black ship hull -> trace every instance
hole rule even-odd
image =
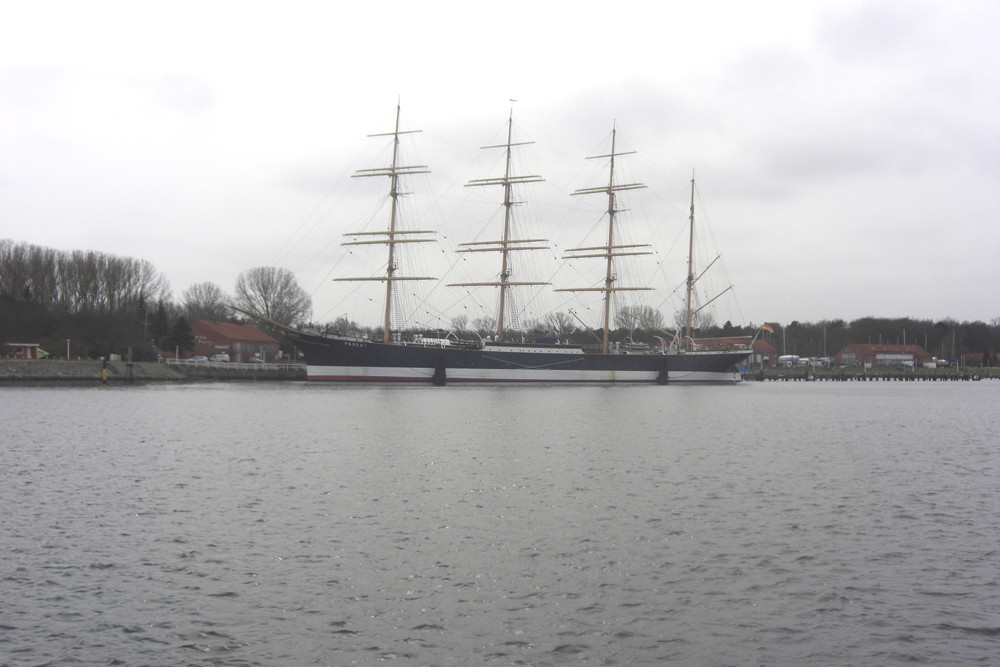
[[[425,382],[439,384],[450,382],[588,382],[611,383],[738,382],[741,378],[736,366],[750,355],[748,350],[718,350],[665,353],[590,353],[575,345],[485,343],[473,346],[469,345],[373,342],[365,339],[290,331],[289,336],[305,356],[308,380],[340,382]]]

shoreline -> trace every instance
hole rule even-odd
[[[267,381],[272,382],[306,381],[305,366],[290,367],[286,365],[215,364],[211,365],[165,364],[154,362],[135,362],[88,360],[20,360],[0,359],[0,386],[36,385],[47,386],[126,385],[130,384]],[[746,371],[743,375],[743,382],[800,381],[965,381],[977,379],[997,379],[1000,375],[997,369],[949,369],[900,371],[895,369],[845,369],[771,368],[763,371],[759,369]],[[102,379],[102,370],[106,367],[106,379]]]
[[[156,362],[136,362],[88,360],[28,360],[6,359],[0,361],[0,385],[66,385],[77,386],[95,384],[113,384],[118,385],[156,383],[174,383],[216,381],[284,381],[305,380],[305,370],[271,369],[265,365],[255,368],[216,366],[211,367],[166,365]],[[106,368],[106,377],[102,373]]]

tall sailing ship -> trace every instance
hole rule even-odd
[[[652,288],[619,285],[615,265],[622,257],[650,253],[646,245],[621,243],[617,229],[618,193],[644,187],[638,183],[618,183],[615,171],[616,160],[625,153],[616,149],[616,134],[613,129],[610,155],[594,156],[609,160],[608,184],[579,190],[572,194],[606,196],[608,225],[601,244],[567,250],[567,259],[588,258],[600,260],[604,266],[603,286],[559,289],[570,292],[593,291],[603,294],[603,326],[600,346],[510,340],[507,326],[512,288],[546,283],[513,279],[511,259],[517,253],[547,248],[545,239],[515,237],[511,221],[514,186],[542,181],[541,176],[512,174],[512,150],[521,144],[512,141],[513,118],[508,119],[506,143],[495,146],[506,151],[505,172],[501,177],[473,180],[468,186],[499,186],[503,188],[504,223],[498,240],[463,243],[458,252],[492,252],[500,255],[500,271],[495,281],[451,284],[464,287],[488,286],[499,289],[496,335],[476,341],[430,338],[417,335],[406,342],[391,329],[396,282],[434,279],[430,277],[399,274],[397,250],[403,244],[432,242],[430,230],[403,230],[399,224],[397,200],[401,195],[400,178],[427,172],[426,167],[400,164],[400,136],[409,132],[400,130],[398,105],[394,131],[380,135],[393,137],[393,152],[390,166],[358,171],[356,177],[389,177],[390,215],[387,230],[350,233],[344,245],[380,244],[388,248],[384,274],[336,280],[373,280],[386,283],[382,340],[336,333],[288,329],[287,334],[305,357],[309,381],[425,382],[443,385],[449,382],[586,382],[611,383],[734,382],[741,380],[737,365],[748,357],[750,349],[699,349],[691,336],[693,287],[696,281],[689,253],[684,329],[659,348],[614,345],[610,338],[615,293]],[[692,180],[690,235],[694,235],[694,201]]]

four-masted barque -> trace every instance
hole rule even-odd
[[[397,221],[397,198],[401,196],[400,177],[427,172],[425,166],[406,166],[399,163],[400,126],[398,105],[394,131],[380,135],[394,137],[391,166],[359,171],[355,177],[380,176],[389,177],[391,204],[387,230],[348,234],[346,244],[380,244],[386,246],[388,256],[383,275],[338,280],[376,280],[386,283],[382,339],[306,330],[287,330],[287,334],[305,357],[309,381],[354,381],[425,382],[442,385],[448,382],[596,382],[600,383],[735,382],[741,378],[736,366],[748,357],[750,349],[709,350],[697,349],[690,336],[692,287],[695,280],[689,261],[685,331],[674,337],[674,343],[658,348],[634,348],[610,344],[612,300],[617,292],[650,288],[618,285],[615,263],[620,257],[649,253],[648,246],[620,243],[617,227],[617,197],[620,192],[645,187],[637,183],[617,183],[614,163],[625,153],[617,152],[614,130],[610,155],[594,156],[609,160],[608,184],[579,190],[574,195],[604,195],[607,199],[607,227],[604,244],[567,250],[567,258],[592,258],[604,261],[604,285],[556,291],[595,291],[603,294],[603,336],[596,350],[579,345],[508,340],[505,328],[511,288],[546,283],[512,279],[511,260],[514,253],[547,248],[545,239],[515,237],[511,223],[512,187],[542,180],[540,176],[512,174],[512,150],[521,144],[512,141],[512,116],[508,121],[506,143],[492,147],[506,150],[505,173],[501,177],[473,180],[468,186],[502,186],[504,197],[504,225],[498,240],[463,243],[458,252],[491,252],[500,254],[500,270],[497,281],[451,284],[464,287],[485,286],[500,288],[496,336],[475,341],[414,337],[406,342],[391,332],[395,282],[433,278],[398,274],[397,253],[398,245],[431,241],[429,230],[402,230]],[[694,202],[692,194],[691,235],[694,227]]]

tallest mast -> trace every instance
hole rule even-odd
[[[388,229],[374,232],[355,232],[344,234],[354,240],[344,242],[343,245],[368,245],[375,244],[386,245],[388,249],[388,257],[384,276],[368,277],[336,278],[345,281],[385,281],[386,285],[383,326],[383,342],[388,343],[391,339],[391,321],[394,292],[394,282],[405,280],[433,280],[429,277],[396,275],[397,268],[396,249],[397,244],[430,242],[434,240],[426,236],[433,233],[427,230],[400,230],[398,218],[398,198],[404,194],[399,188],[400,176],[429,173],[425,165],[403,166],[399,165],[399,155],[400,135],[419,132],[420,130],[400,131],[400,105],[397,103],[395,126],[392,132],[369,135],[370,137],[393,136],[393,148],[391,166],[360,170],[352,177],[388,176],[390,180],[390,217]]]
[[[613,270],[613,255],[610,251],[614,244],[615,234],[615,182],[614,178],[616,151],[616,128],[612,129],[612,137],[607,194],[608,199],[607,210],[609,223],[608,224],[607,247],[609,251],[606,257],[606,268],[604,306],[603,341],[603,353],[608,351],[610,324],[610,316],[612,301],[614,275]]]
[[[397,222],[397,205],[399,194],[399,175],[398,168],[400,107],[397,103],[396,116],[393,135],[393,144],[392,161],[390,169],[390,196],[391,200],[390,223],[388,231],[388,257],[386,275],[386,291],[384,311],[384,342],[389,342],[393,282],[392,277],[396,270],[395,257],[395,241]]]
[[[579,189],[572,195],[593,194],[603,194],[607,196],[608,231],[606,244],[602,246],[584,247],[566,250],[569,254],[563,259],[590,258],[603,258],[606,262],[604,287],[560,289],[555,291],[581,292],[594,291],[603,293],[603,309],[604,313],[602,351],[607,354],[609,347],[609,336],[611,325],[611,312],[613,305],[613,295],[619,291],[635,291],[653,289],[648,287],[625,287],[617,285],[617,277],[614,270],[615,258],[627,256],[651,254],[646,250],[641,249],[650,247],[646,244],[617,244],[616,218],[621,209],[617,209],[616,194],[623,191],[644,188],[645,184],[637,183],[620,184],[615,181],[615,159],[634,152],[618,152],[616,146],[616,128],[612,129],[611,153],[607,155],[593,156],[589,159],[598,159],[609,158],[609,178],[607,186]]]
[[[692,314],[692,296],[695,279],[693,271],[693,245],[694,239],[695,193],[695,180],[692,176],[691,185],[691,195],[689,225],[689,239],[688,268],[686,284],[686,295],[685,330],[684,337],[685,345],[690,345],[691,341]]]
[[[534,142],[512,142],[512,109],[507,123],[507,143],[482,147],[485,149],[500,148],[505,150],[505,171],[503,177],[475,179],[465,185],[476,186],[503,185],[504,224],[500,240],[462,243],[459,252],[499,252],[501,256],[501,270],[497,281],[462,283],[454,283],[449,286],[491,286],[500,288],[497,318],[497,340],[502,342],[505,336],[506,314],[509,304],[511,288],[515,286],[544,285],[549,283],[533,281],[511,281],[513,273],[511,266],[511,254],[515,251],[548,249],[546,245],[530,245],[532,244],[545,243],[545,239],[519,239],[513,237],[513,207],[518,204],[513,197],[513,185],[540,182],[544,179],[537,175],[512,175],[512,163],[513,147],[527,145]]]

